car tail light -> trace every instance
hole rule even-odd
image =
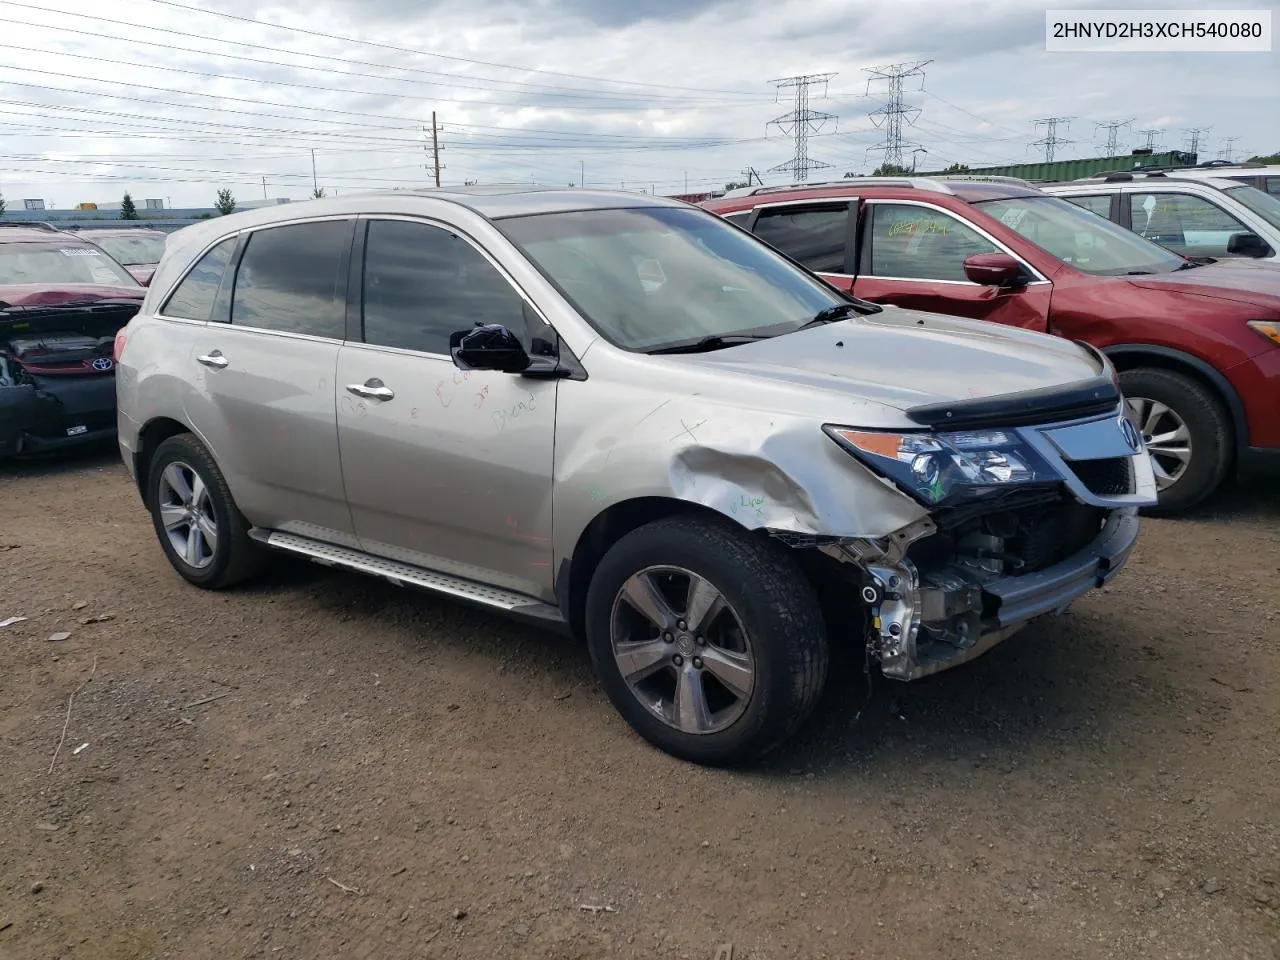
[[[1256,320],[1252,321],[1248,321],[1248,326],[1255,331],[1275,344],[1280,346],[1280,321],[1269,321]]]
[[[127,340],[127,331],[123,328],[115,335],[113,347],[113,356],[114,362],[118,364],[120,362]]]

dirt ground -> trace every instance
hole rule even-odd
[[[446,600],[316,566],[285,562],[252,587],[215,595],[186,586],[166,564],[134,491],[112,454],[0,468],[0,618],[27,616],[0,632],[0,956],[3,960],[202,958],[583,958],[622,957],[743,958],[1280,958],[1280,592],[1280,494],[1274,486],[1233,491],[1190,520],[1146,522],[1135,560],[1114,584],[962,669],[910,686],[880,680],[860,721],[865,686],[852,657],[837,661],[825,706],[792,747],[748,772],[711,772],[664,757],[631,734],[594,684],[585,652],[567,641]]]

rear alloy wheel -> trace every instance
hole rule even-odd
[[[1144,438],[1156,479],[1159,505],[1145,512],[1158,516],[1169,516],[1183,512],[1203,500],[1223,482],[1231,462],[1231,427],[1226,411],[1213,393],[1199,382],[1179,373],[1155,368],[1139,368],[1122,372],[1120,378],[1129,420]]]
[[[612,547],[596,569],[587,596],[587,635],[592,657],[612,703],[636,731],[659,748],[685,760],[714,765],[740,763],[758,757],[793,733],[811,712],[820,695],[828,669],[825,627],[813,589],[782,545],[755,538],[725,522],[688,516],[657,521],[631,532]]]
[[[191,435],[184,434],[169,438],[159,445],[150,463],[148,475],[147,500],[162,548],[175,570],[192,584],[209,589],[216,589],[232,585],[258,572],[264,561],[264,551],[248,535],[249,525],[236,506],[221,472],[207,450]]]

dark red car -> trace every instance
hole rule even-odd
[[[116,423],[113,338],[141,306],[145,291],[124,267],[96,246],[46,224],[0,222],[0,457],[47,451],[115,437]]]
[[[834,183],[738,191],[701,205],[735,222],[843,290],[865,300],[1019,326],[1088,342],[1104,350],[1116,365],[1134,424],[1146,438],[1160,489],[1160,512],[1174,513],[1192,506],[1218,487],[1228,475],[1280,469],[1280,267],[1248,261],[1190,262],[1086,210],[1020,182],[907,178],[861,178]]]

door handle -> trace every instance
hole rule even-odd
[[[379,379],[371,378],[363,384],[347,384],[346,389],[351,393],[362,398],[375,399],[381,401],[388,401],[394,398],[395,394],[393,390],[388,387]]]
[[[230,363],[222,354],[220,350],[215,349],[211,353],[197,357],[197,362],[209,367],[221,369],[227,367]]]

